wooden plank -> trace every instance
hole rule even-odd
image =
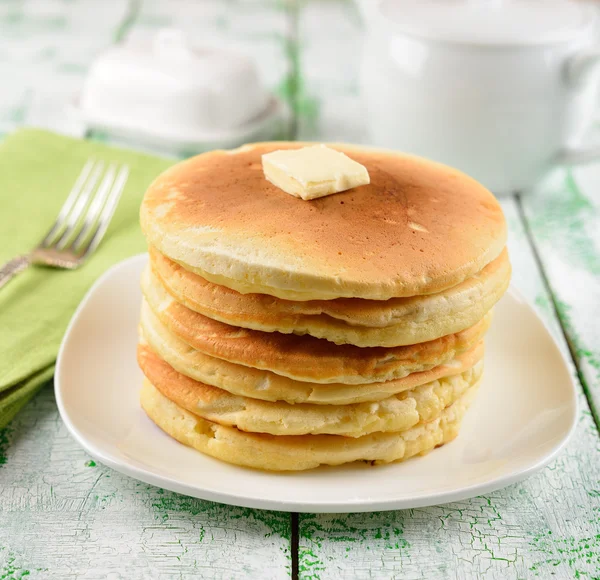
[[[67,432],[58,415],[52,391],[48,388],[6,429],[0,432],[0,578],[111,578],[116,579],[201,577],[206,578],[288,578],[291,572],[291,527],[289,514],[237,508],[189,498],[135,481],[91,461]],[[27,122],[73,134],[82,134],[86,128],[76,124],[63,108],[65,103],[80,87],[91,60],[98,51],[121,37],[147,32],[163,25],[185,25],[189,31],[213,43],[206,33],[213,28],[225,30],[225,42],[234,37],[243,43],[244,50],[262,58],[262,69],[270,86],[287,87],[286,37],[288,22],[284,8],[271,1],[227,3],[233,15],[218,2],[135,2],[84,0],[76,4],[42,0],[34,3],[13,2],[0,5],[0,73],[11,79],[0,94],[0,134]]]
[[[123,579],[200,577],[213,579],[248,578],[280,579],[289,577],[291,564],[290,551],[290,519],[288,514],[226,506],[183,496],[136,481],[92,461],[68,433],[57,413],[52,389],[47,388],[0,435],[0,578],[106,578]]]
[[[467,578],[596,577],[600,568],[600,460],[598,434],[582,391],[580,391],[581,416],[575,438],[555,463],[526,481],[484,497],[437,507],[384,513],[341,515],[300,514],[299,519],[299,569],[301,578]],[[324,25],[321,8],[316,2],[305,2],[300,17],[299,34],[300,62],[303,67],[299,82],[305,100],[313,104],[305,111],[299,110],[299,135],[321,140],[366,140],[361,115],[345,116],[345,124],[339,122],[335,112],[340,101],[343,109],[360,110],[356,73],[356,53],[348,48],[359,45],[360,29],[346,2],[333,0],[326,5],[331,17]],[[514,282],[537,307],[566,352],[567,348],[523,225],[517,204],[510,198],[502,202],[510,228],[509,248],[514,268]],[[318,31],[329,26],[326,37]],[[349,50],[340,49],[339,42]]]
[[[522,195],[522,205],[551,289],[554,302],[566,332],[573,355],[580,370],[582,381],[598,425],[600,425],[600,196],[600,163],[568,170],[558,169],[536,189],[535,195]]]

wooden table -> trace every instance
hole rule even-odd
[[[566,450],[551,466],[524,482],[483,497],[442,506],[394,512],[344,515],[295,515],[231,507],[185,497],[135,481],[93,462],[68,434],[59,417],[51,388],[45,389],[9,427],[0,432],[0,578],[115,578],[254,578],[263,580],[296,577],[306,579],[375,578],[600,578],[600,440],[597,427],[600,402],[600,166],[567,171],[560,169],[535,191],[502,201],[509,225],[514,281],[548,323],[569,359],[578,385],[581,412],[576,435]],[[0,133],[24,124],[37,124],[70,134],[85,134],[85,128],[64,109],[81,84],[90,61],[102,48],[128,36],[150,34],[161,26],[178,26],[208,42],[239,47],[258,60],[265,79],[291,107],[283,133],[289,138],[361,142],[365,137],[356,77],[361,35],[361,22],[353,3],[341,0],[291,2],[277,0],[66,1],[4,1],[0,6]]]

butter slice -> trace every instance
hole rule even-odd
[[[363,166],[340,152],[321,144],[294,150],[278,150],[262,156],[263,171],[266,179],[274,185],[287,193],[305,200],[315,199],[370,183],[370,179],[367,169]]]

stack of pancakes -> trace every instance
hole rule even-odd
[[[300,470],[361,460],[384,464],[424,453],[453,439],[481,381],[483,366],[483,338],[490,324],[491,310],[509,285],[510,265],[505,247],[506,227],[500,205],[484,187],[458,171],[422,159],[386,151],[344,146],[333,146],[366,167],[372,183],[308,202],[291,196],[265,180],[260,155],[271,151],[304,146],[297,143],[263,143],[200,155],[168,169],[148,189],[141,208],[141,223],[150,248],[150,262],[142,280],[143,302],[138,360],[145,377],[141,398],[143,409],[160,428],[181,442],[227,462],[269,470]]]

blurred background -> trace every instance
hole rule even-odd
[[[255,140],[284,139],[357,142],[410,151],[454,165],[474,175],[500,195],[528,189],[566,155],[577,162],[596,158],[595,127],[599,65],[597,25],[592,21],[598,12],[595,3],[567,0],[223,0],[3,0],[0,4],[0,136],[22,126],[33,126],[178,157]]]

